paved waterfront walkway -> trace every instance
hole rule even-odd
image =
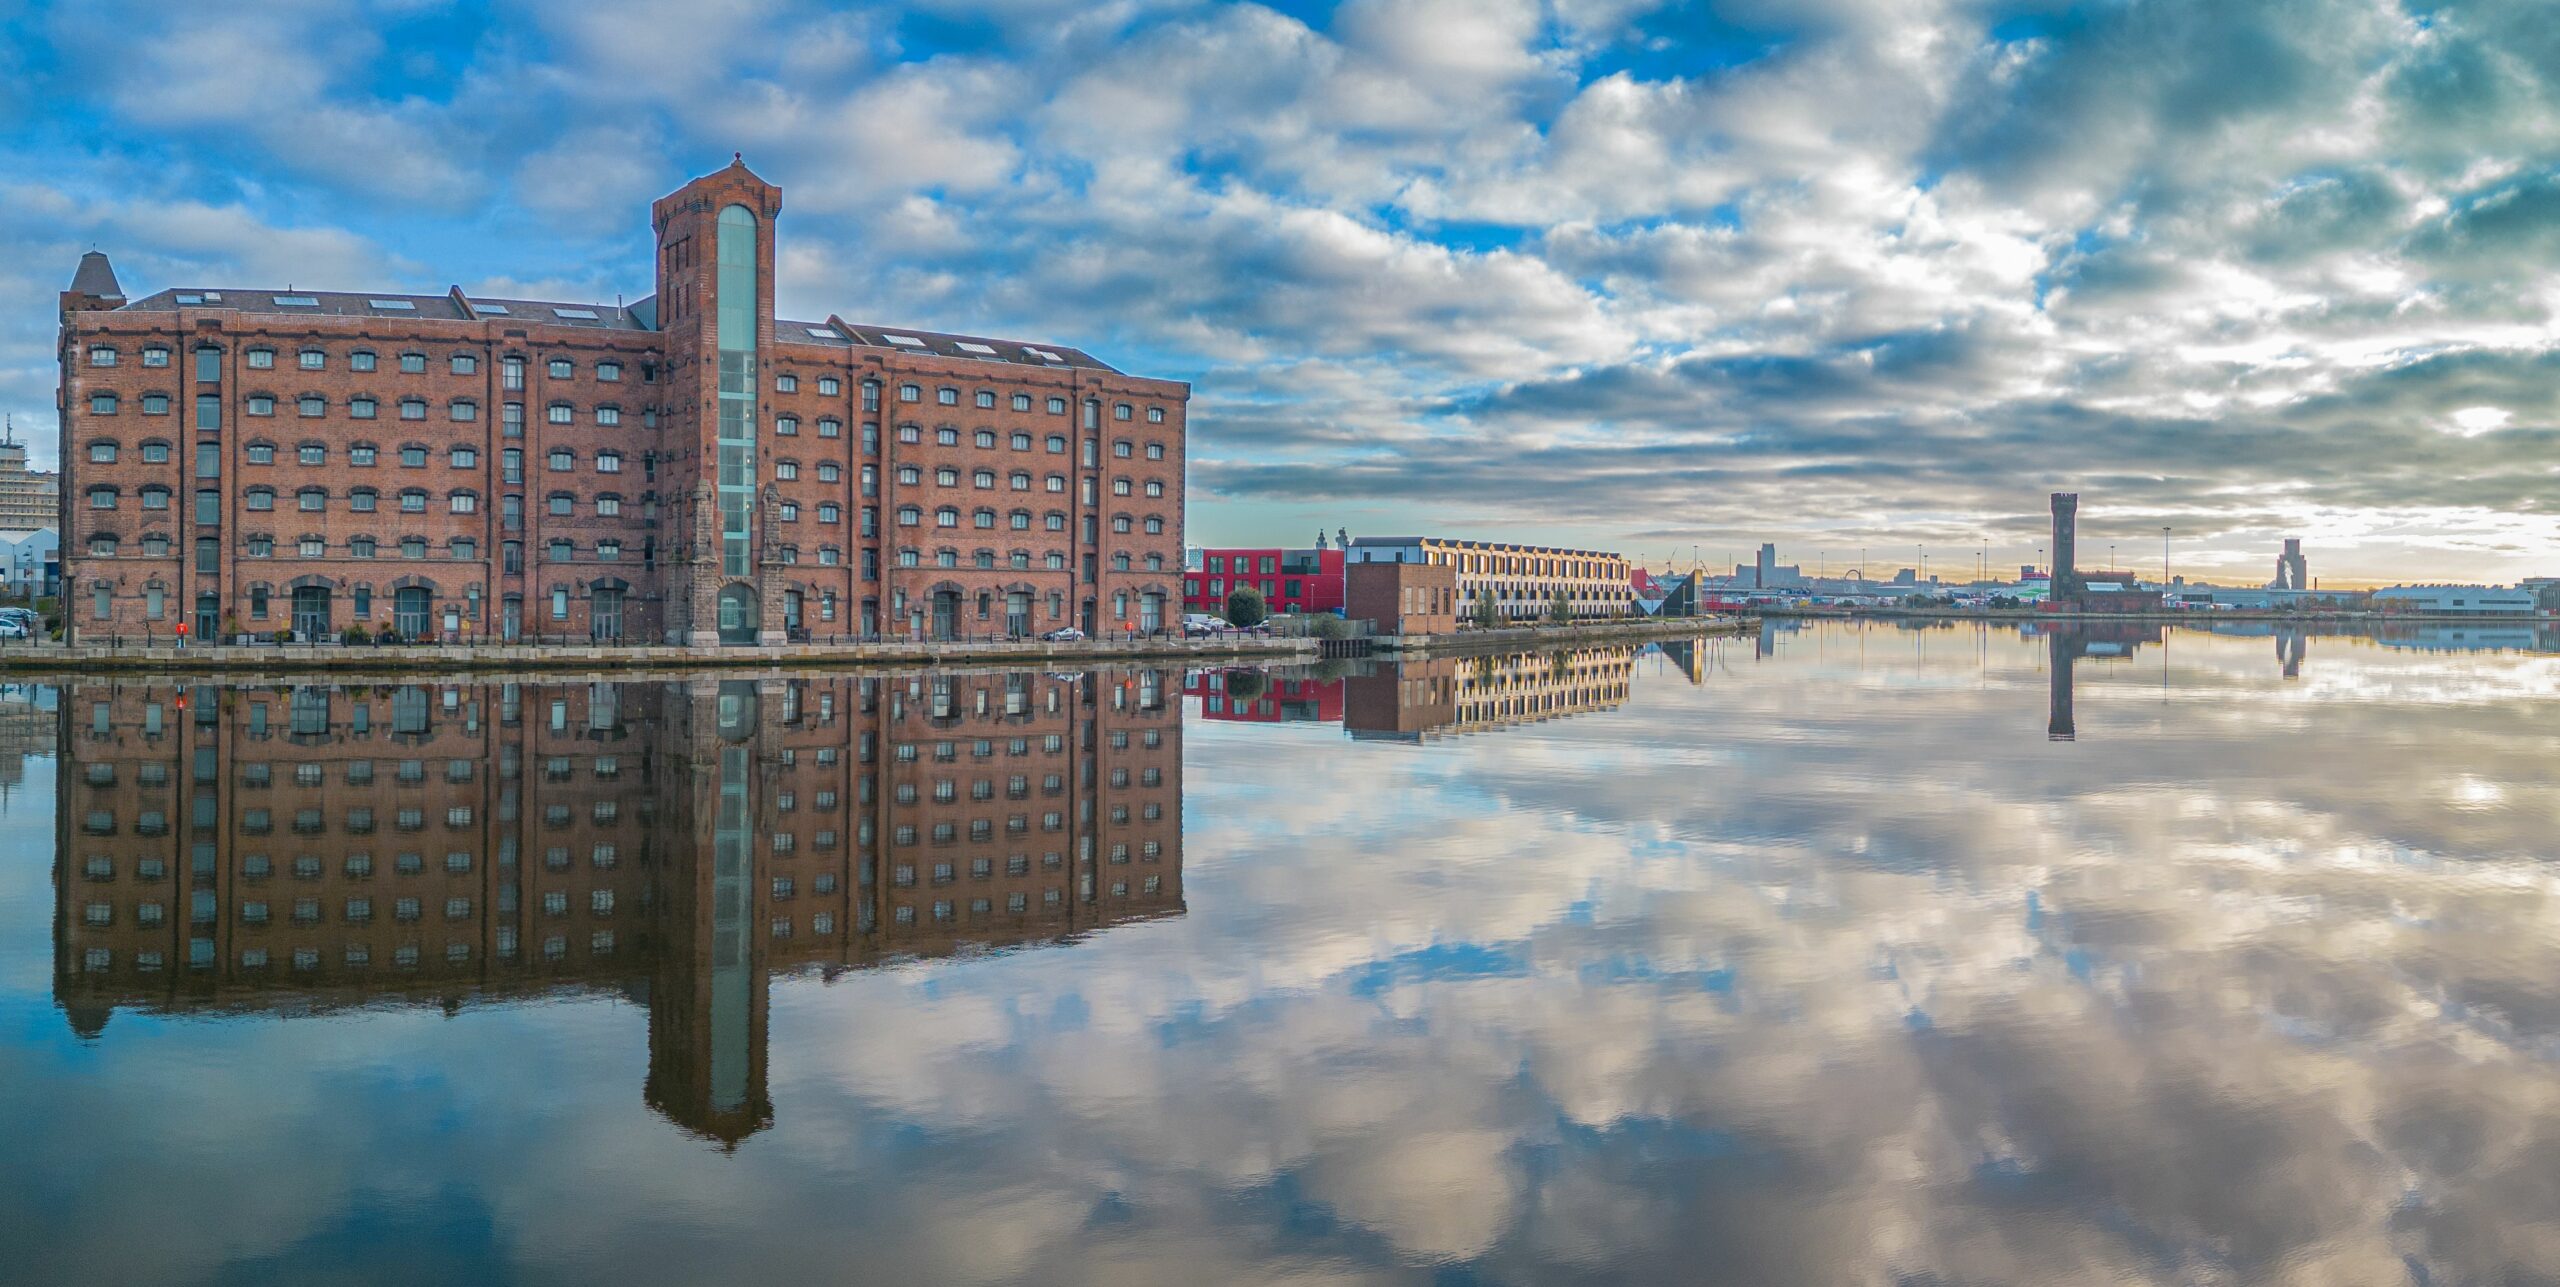
[[[1758,628],[1755,618],[1738,616],[1686,618],[1643,618],[1585,622],[1569,625],[1532,625],[1487,629],[1470,629],[1451,634],[1398,637],[1382,636],[1374,641],[1379,654],[1390,657],[1444,656],[1559,647],[1595,647],[1636,644],[1671,639],[1750,633]]]
[[[1167,637],[1053,643],[1037,641],[926,641],[722,646],[437,644],[385,646],[309,645],[188,646],[87,643],[68,645],[13,641],[0,648],[0,672],[65,671],[223,672],[330,671],[510,671],[972,665],[1077,666],[1123,660],[1292,660],[1316,655],[1315,639],[1230,637],[1189,640]]]

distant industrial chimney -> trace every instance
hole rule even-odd
[[[2076,569],[2076,517],[2079,500],[2077,493],[2056,492],[2051,495],[2053,566],[2048,597],[2057,602],[2076,597],[2082,588]]]

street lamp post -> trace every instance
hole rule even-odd
[[[2172,530],[2170,526],[2164,525],[2162,529],[2163,533],[2163,578],[2162,585],[2165,592],[2171,581],[2171,566],[2170,543]]]

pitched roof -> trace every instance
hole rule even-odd
[[[1076,368],[1118,373],[1118,369],[1081,350],[1063,346],[997,338],[843,322],[840,318],[818,323],[776,319],[775,329],[778,342],[805,342],[880,349],[885,351],[1051,368]]]
[[[122,290],[107,256],[98,250],[83,253],[69,289],[71,293],[89,295],[104,298],[122,298]]]
[[[435,294],[219,288],[170,288],[122,305],[118,311],[172,311],[181,307],[291,316],[372,317],[457,321],[503,318],[546,325],[643,332],[659,330],[654,295],[629,305],[576,303],[462,295],[457,291]],[[775,320],[776,342],[821,344],[1056,369],[1079,369],[1118,373],[1118,369],[1078,348],[1017,340],[850,323],[834,318],[816,321]],[[113,279],[102,254],[85,255],[74,290],[115,298]],[[108,289],[100,292],[85,284],[101,274]]]
[[[422,294],[220,288],[171,288],[123,305],[118,311],[171,311],[178,308],[231,309],[243,312],[295,316],[373,317],[458,321],[501,317],[543,324],[632,331],[650,330],[631,308],[621,305],[465,297],[472,314],[467,316],[452,293]]]

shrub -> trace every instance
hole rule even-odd
[[[341,642],[348,645],[363,645],[369,643],[369,633],[366,627],[360,623],[350,625],[341,632]]]
[[[1267,602],[1258,590],[1248,586],[1240,586],[1227,597],[1225,616],[1230,623],[1240,629],[1248,629],[1263,623],[1269,616]]]
[[[1224,686],[1226,694],[1231,701],[1251,701],[1260,697],[1267,689],[1267,677],[1263,672],[1256,670],[1233,670],[1226,672]]]

